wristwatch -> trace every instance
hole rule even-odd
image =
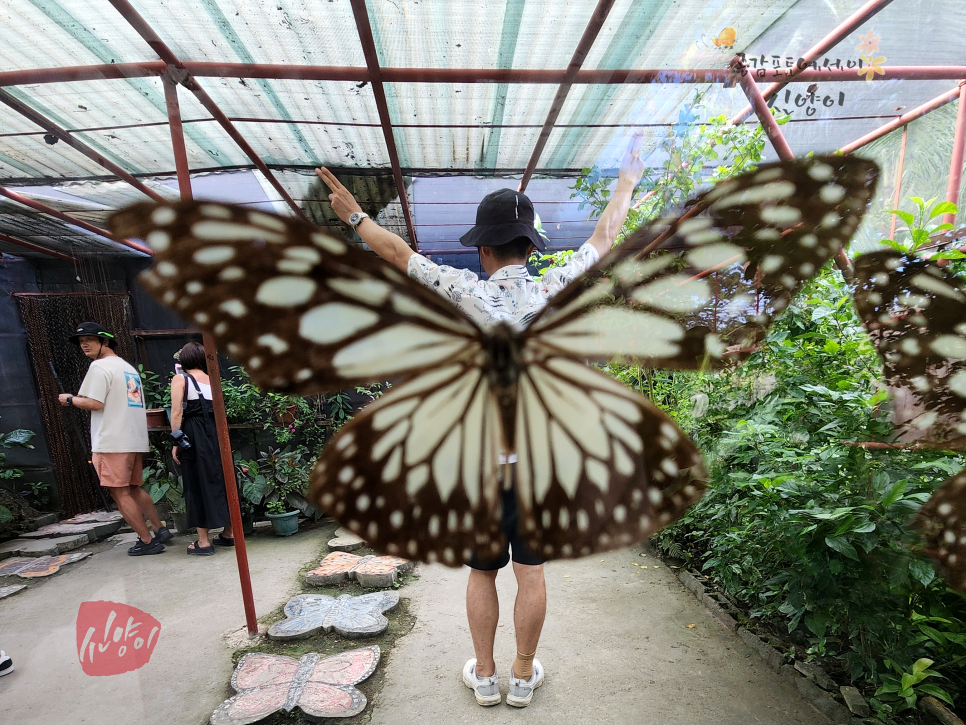
[[[354,231],[362,221],[367,218],[370,218],[369,215],[364,212],[353,212],[349,217],[348,224]]]
[[[72,395],[68,395],[66,399],[67,405],[69,406],[73,406],[73,397]]]

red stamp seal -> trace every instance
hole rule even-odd
[[[76,639],[80,664],[85,674],[92,676],[110,676],[139,669],[149,661],[160,634],[160,623],[152,616],[136,608],[123,604],[107,601],[90,601],[81,603],[76,622]]]

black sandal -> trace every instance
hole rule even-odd
[[[233,537],[226,537],[220,532],[217,537],[212,540],[212,543],[219,546],[232,547],[235,545]]]
[[[188,545],[187,550],[187,554],[192,555],[207,556],[214,555],[215,551],[213,546],[211,544],[207,547],[200,547],[197,540]]]

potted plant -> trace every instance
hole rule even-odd
[[[175,529],[181,534],[188,533],[186,510],[183,494],[183,485],[181,476],[163,472],[152,467],[145,467],[142,472],[143,488],[156,504],[163,501],[171,511],[171,515]]]
[[[142,383],[142,388],[146,409],[147,425],[150,430],[166,429],[169,425],[170,397],[169,387],[162,385],[159,375],[139,364],[138,368]]]
[[[266,509],[266,515],[271,522],[276,535],[281,536],[288,536],[297,533],[298,529],[298,517],[300,512],[297,510],[288,510],[288,506],[284,500],[277,500],[267,504]]]

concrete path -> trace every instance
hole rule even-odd
[[[201,725],[224,698],[233,667],[224,634],[244,627],[245,621],[233,549],[219,549],[214,557],[187,556],[184,550],[190,538],[178,536],[161,556],[128,557],[125,545],[101,551],[45,580],[32,580],[28,590],[0,602],[0,647],[13,656],[16,671],[0,680],[0,721],[19,725],[157,723],[168,725]],[[94,600],[109,600],[137,607],[159,619],[162,631],[150,662],[137,671],[109,677],[85,676],[78,663],[75,623],[80,603]],[[282,539],[261,533],[249,541],[249,558],[257,612],[260,617],[286,601],[297,588],[298,569],[319,556],[328,537],[317,528]],[[23,583],[18,578],[3,583]]]
[[[375,700],[371,725],[478,723],[488,725],[600,724],[673,725],[825,724],[827,720],[809,707],[795,691],[780,681],[736,636],[722,627],[683,587],[671,571],[652,558],[639,557],[639,549],[629,549],[575,562],[556,562],[546,565],[549,612],[537,656],[547,669],[547,678],[524,713],[504,705],[482,709],[461,681],[461,669],[473,652],[464,609],[466,571],[434,566],[421,566],[419,579],[401,591],[412,600],[417,622],[412,632],[400,640],[388,659],[386,684]],[[502,613],[496,644],[497,665],[505,698],[509,667],[515,651],[512,629],[512,611],[516,585],[509,567],[497,577]],[[648,564],[646,572],[631,564]]]

